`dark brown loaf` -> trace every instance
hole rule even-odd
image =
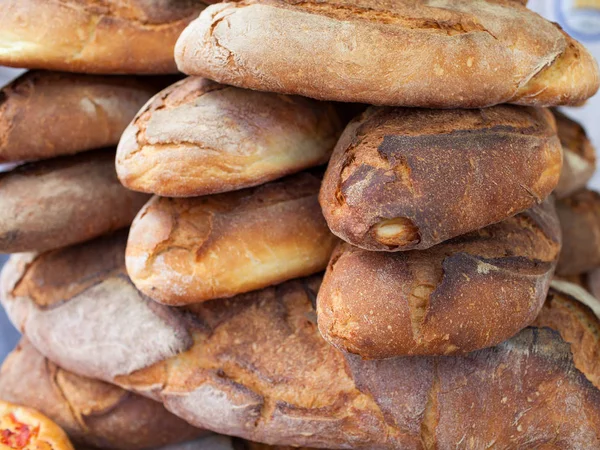
[[[549,195],[558,182],[562,160],[560,143],[556,135],[554,121],[549,111],[542,109],[505,105],[483,110],[429,110],[398,108],[370,108],[347,127],[335,148],[321,188],[320,201],[326,219],[332,232],[351,244],[370,250],[400,251],[414,249],[425,249],[451,238],[505,219],[540,202]]]
[[[234,298],[183,308],[168,308],[144,299],[127,280],[117,262],[122,260],[124,242],[117,236],[34,257],[15,254],[2,274],[3,302],[12,319],[42,351],[70,370],[85,372],[164,401],[167,408],[198,425],[259,441],[289,445],[307,445],[326,448],[401,449],[461,448],[463,442],[478,450],[493,441],[505,448],[555,448],[566,449],[597,448],[600,443],[600,393],[573,365],[570,347],[550,330],[527,329],[500,346],[459,357],[396,358],[384,361],[361,361],[359,357],[346,356],[326,343],[317,332],[313,302],[319,282],[318,278],[297,280]]]
[[[45,358],[24,338],[18,346],[5,360],[0,371],[0,399],[36,409],[57,423],[69,436],[75,442],[100,448],[130,450],[150,448],[185,441],[201,434],[201,430],[195,428],[165,410],[161,404],[106,383],[79,376],[62,369]]]
[[[117,172],[122,183],[130,189],[171,197],[186,197],[218,193],[258,185],[307,168],[327,162],[343,127],[333,105],[304,98],[245,90],[219,84],[203,78],[190,77],[160,92],[140,112],[124,134],[117,151]]]
[[[7,253],[30,251],[41,251],[81,242],[129,225],[148,197],[125,189],[118,181],[114,167],[114,151],[102,150],[28,164],[0,175],[0,252]]]
[[[106,77],[35,71],[31,71],[21,76],[0,91],[0,161],[19,161],[50,158],[108,146],[116,146],[124,129],[139,109],[154,94],[169,82],[170,77],[157,77],[137,78],[121,76]]]
[[[339,245],[332,255],[318,298],[317,306],[320,330],[324,338],[340,349],[371,359],[408,355],[428,355],[461,354],[496,345],[514,335],[533,321],[543,304],[560,250],[559,226],[552,204],[546,203],[502,222],[454,239],[426,250],[395,253],[369,252],[345,243]]]
[[[247,88],[305,96],[322,99],[385,105],[454,108],[483,107],[501,103],[514,103],[536,105],[579,104],[597,91],[600,79],[596,62],[583,46],[571,38],[558,27],[514,1],[482,0],[430,0],[408,1],[386,0],[245,0],[212,5],[184,30],[176,45],[175,56],[179,69],[190,75],[200,75],[223,83]]]
[[[569,275],[582,274],[600,266],[600,194],[590,190],[584,189],[564,199],[557,201],[556,206],[562,230],[564,244],[560,256],[556,272],[562,275]]]
[[[302,173],[297,175],[246,190],[195,198],[175,199],[155,197],[142,209],[131,227],[126,258],[127,270],[135,285],[148,296],[164,304],[177,305],[196,303],[217,298],[226,297],[261,288],[293,278],[305,276],[324,270],[337,240],[328,229],[317,200],[320,178],[310,173]]]
[[[596,162],[595,151],[582,126],[578,123],[572,120],[557,110],[553,110],[557,125],[558,135],[563,148],[563,165],[558,185],[556,187],[554,193],[559,198],[563,198],[572,194],[581,189],[583,189],[594,173],[596,166]]]
[[[0,65],[29,68],[75,72],[113,74],[127,73],[136,74],[173,73],[177,72],[173,56],[173,49],[178,36],[188,23],[196,18],[207,2],[194,0],[3,0],[0,16]]]

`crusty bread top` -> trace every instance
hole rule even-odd
[[[600,83],[597,64],[583,46],[566,35],[561,29],[514,1],[463,0],[341,0],[319,1],[273,0],[246,0],[210,6],[182,33],[176,46],[175,56],[179,68],[185,73],[204,76],[225,83],[256,89],[298,94],[323,99],[403,106],[446,107],[479,107],[508,102],[543,105],[580,103],[595,93]]]

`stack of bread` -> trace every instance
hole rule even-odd
[[[61,426],[77,445],[117,449],[268,449],[269,445],[334,449],[600,448],[600,301],[600,208],[600,195],[585,188],[595,169],[595,153],[581,126],[549,107],[581,104],[599,89],[598,65],[581,44],[528,9],[522,0],[245,0],[209,5],[193,0],[8,0],[0,8],[0,65],[84,73],[30,72],[2,90],[0,156],[6,162],[33,161],[1,175],[0,251],[15,253],[1,273],[1,299],[9,317],[25,337],[0,370],[0,399],[38,410]],[[71,448],[58,435],[48,449]],[[177,68],[189,77],[178,80],[167,76]]]

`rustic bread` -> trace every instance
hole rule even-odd
[[[258,185],[304,169],[327,162],[341,132],[342,125],[333,105],[295,96],[286,96],[241,89],[223,85],[199,77],[190,77],[175,84],[156,95],[139,113],[123,135],[117,151],[117,172],[122,183],[130,189],[171,197],[185,197],[219,193]]]
[[[352,244],[368,250],[397,251],[428,248],[443,241],[502,220],[534,205],[549,195],[558,182],[562,160],[560,143],[556,135],[554,121],[549,111],[537,108],[503,105],[483,110],[434,110],[372,107],[347,126],[334,151],[324,179],[319,198],[325,217],[332,232]]]
[[[317,199],[321,178],[309,173],[303,173],[254,188],[222,194],[184,199],[154,198],[142,209],[132,225],[127,246],[126,264],[129,275],[137,287],[148,296],[164,304],[175,305],[195,303],[216,298],[226,297],[261,288],[293,278],[309,275],[324,270],[337,240],[330,232],[324,220]]]
[[[107,77],[36,71],[26,73],[0,90],[0,162],[44,159],[109,146],[116,146],[124,129],[139,109],[149,98],[168,83],[170,77],[155,77],[139,78],[120,76]]]
[[[578,104],[596,93],[600,81],[597,64],[586,49],[560,29],[517,2],[497,0],[430,0],[408,1],[386,0],[243,0],[210,6],[184,30],[176,45],[175,56],[179,69],[188,75],[199,75],[227,84],[248,88],[290,94],[297,94],[319,99],[358,102],[381,105],[453,108],[483,107],[501,103],[536,105]]]
[[[50,419],[36,411],[32,409],[12,404],[4,401],[0,401],[0,445],[2,449],[25,450],[75,450],[64,431]]]
[[[123,73],[142,74],[173,73],[177,71],[173,56],[173,49],[178,36],[187,24],[196,17],[205,6],[205,2],[196,0],[3,0],[0,16],[0,65],[29,68],[75,72],[112,74]]]
[[[582,126],[578,123],[572,120],[557,110],[552,110],[556,120],[558,133],[563,149],[563,165],[559,181],[554,192],[558,198],[563,198],[568,196],[585,187],[595,171],[596,165],[596,160],[595,151]]]
[[[557,266],[557,272],[561,275],[569,275],[582,274],[600,266],[600,193],[585,189],[556,202],[556,207],[560,222],[564,243]]]
[[[128,392],[118,387],[88,378],[82,377],[62,369],[45,358],[24,338],[15,350],[7,357],[0,372],[0,399],[33,408],[41,412],[62,427],[74,442],[90,445],[98,448],[132,450],[150,448],[188,440],[201,434],[201,430],[193,427],[165,410],[162,404]]]
[[[340,244],[333,253],[318,298],[317,306],[320,330],[325,339],[340,349],[371,359],[408,355],[429,355],[460,354],[495,345],[514,335],[533,321],[543,304],[558,256],[560,245],[559,227],[553,206],[548,202],[501,222],[459,237],[424,251],[390,253],[366,251],[345,243]]]
[[[340,352],[322,340],[315,322],[314,298],[320,281],[316,277],[292,281],[236,297],[182,308],[167,307],[151,302],[133,288],[120,265],[124,249],[123,237],[115,236],[38,256],[14,255],[2,273],[2,299],[12,320],[46,356],[70,370],[87,373],[165,402],[166,408],[198,426],[272,444],[338,448],[383,449],[461,448],[463,441],[478,450],[493,441],[506,448],[529,448],[533,441],[539,448],[579,449],[596,447],[600,439],[600,392],[573,366],[571,348],[553,331],[542,329],[527,329],[493,349],[481,350],[464,357],[411,357],[369,362]]]
[[[101,150],[72,156],[37,162],[21,166],[11,171],[0,174],[0,252],[7,253],[30,251],[41,251],[81,242],[129,225],[148,197],[125,189],[118,181],[114,167],[114,151]]]

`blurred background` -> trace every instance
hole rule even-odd
[[[558,23],[571,35],[587,46],[595,56],[600,61],[600,0],[529,0],[529,7],[550,20]],[[584,125],[597,150],[600,150],[600,93],[581,108],[564,108],[563,111]],[[15,345],[19,336],[7,319],[3,311],[0,307],[0,362]],[[23,70],[0,67],[0,87],[21,74]],[[591,184],[594,189],[600,190],[600,170],[592,180]],[[7,255],[0,255],[0,267],[6,261]]]

